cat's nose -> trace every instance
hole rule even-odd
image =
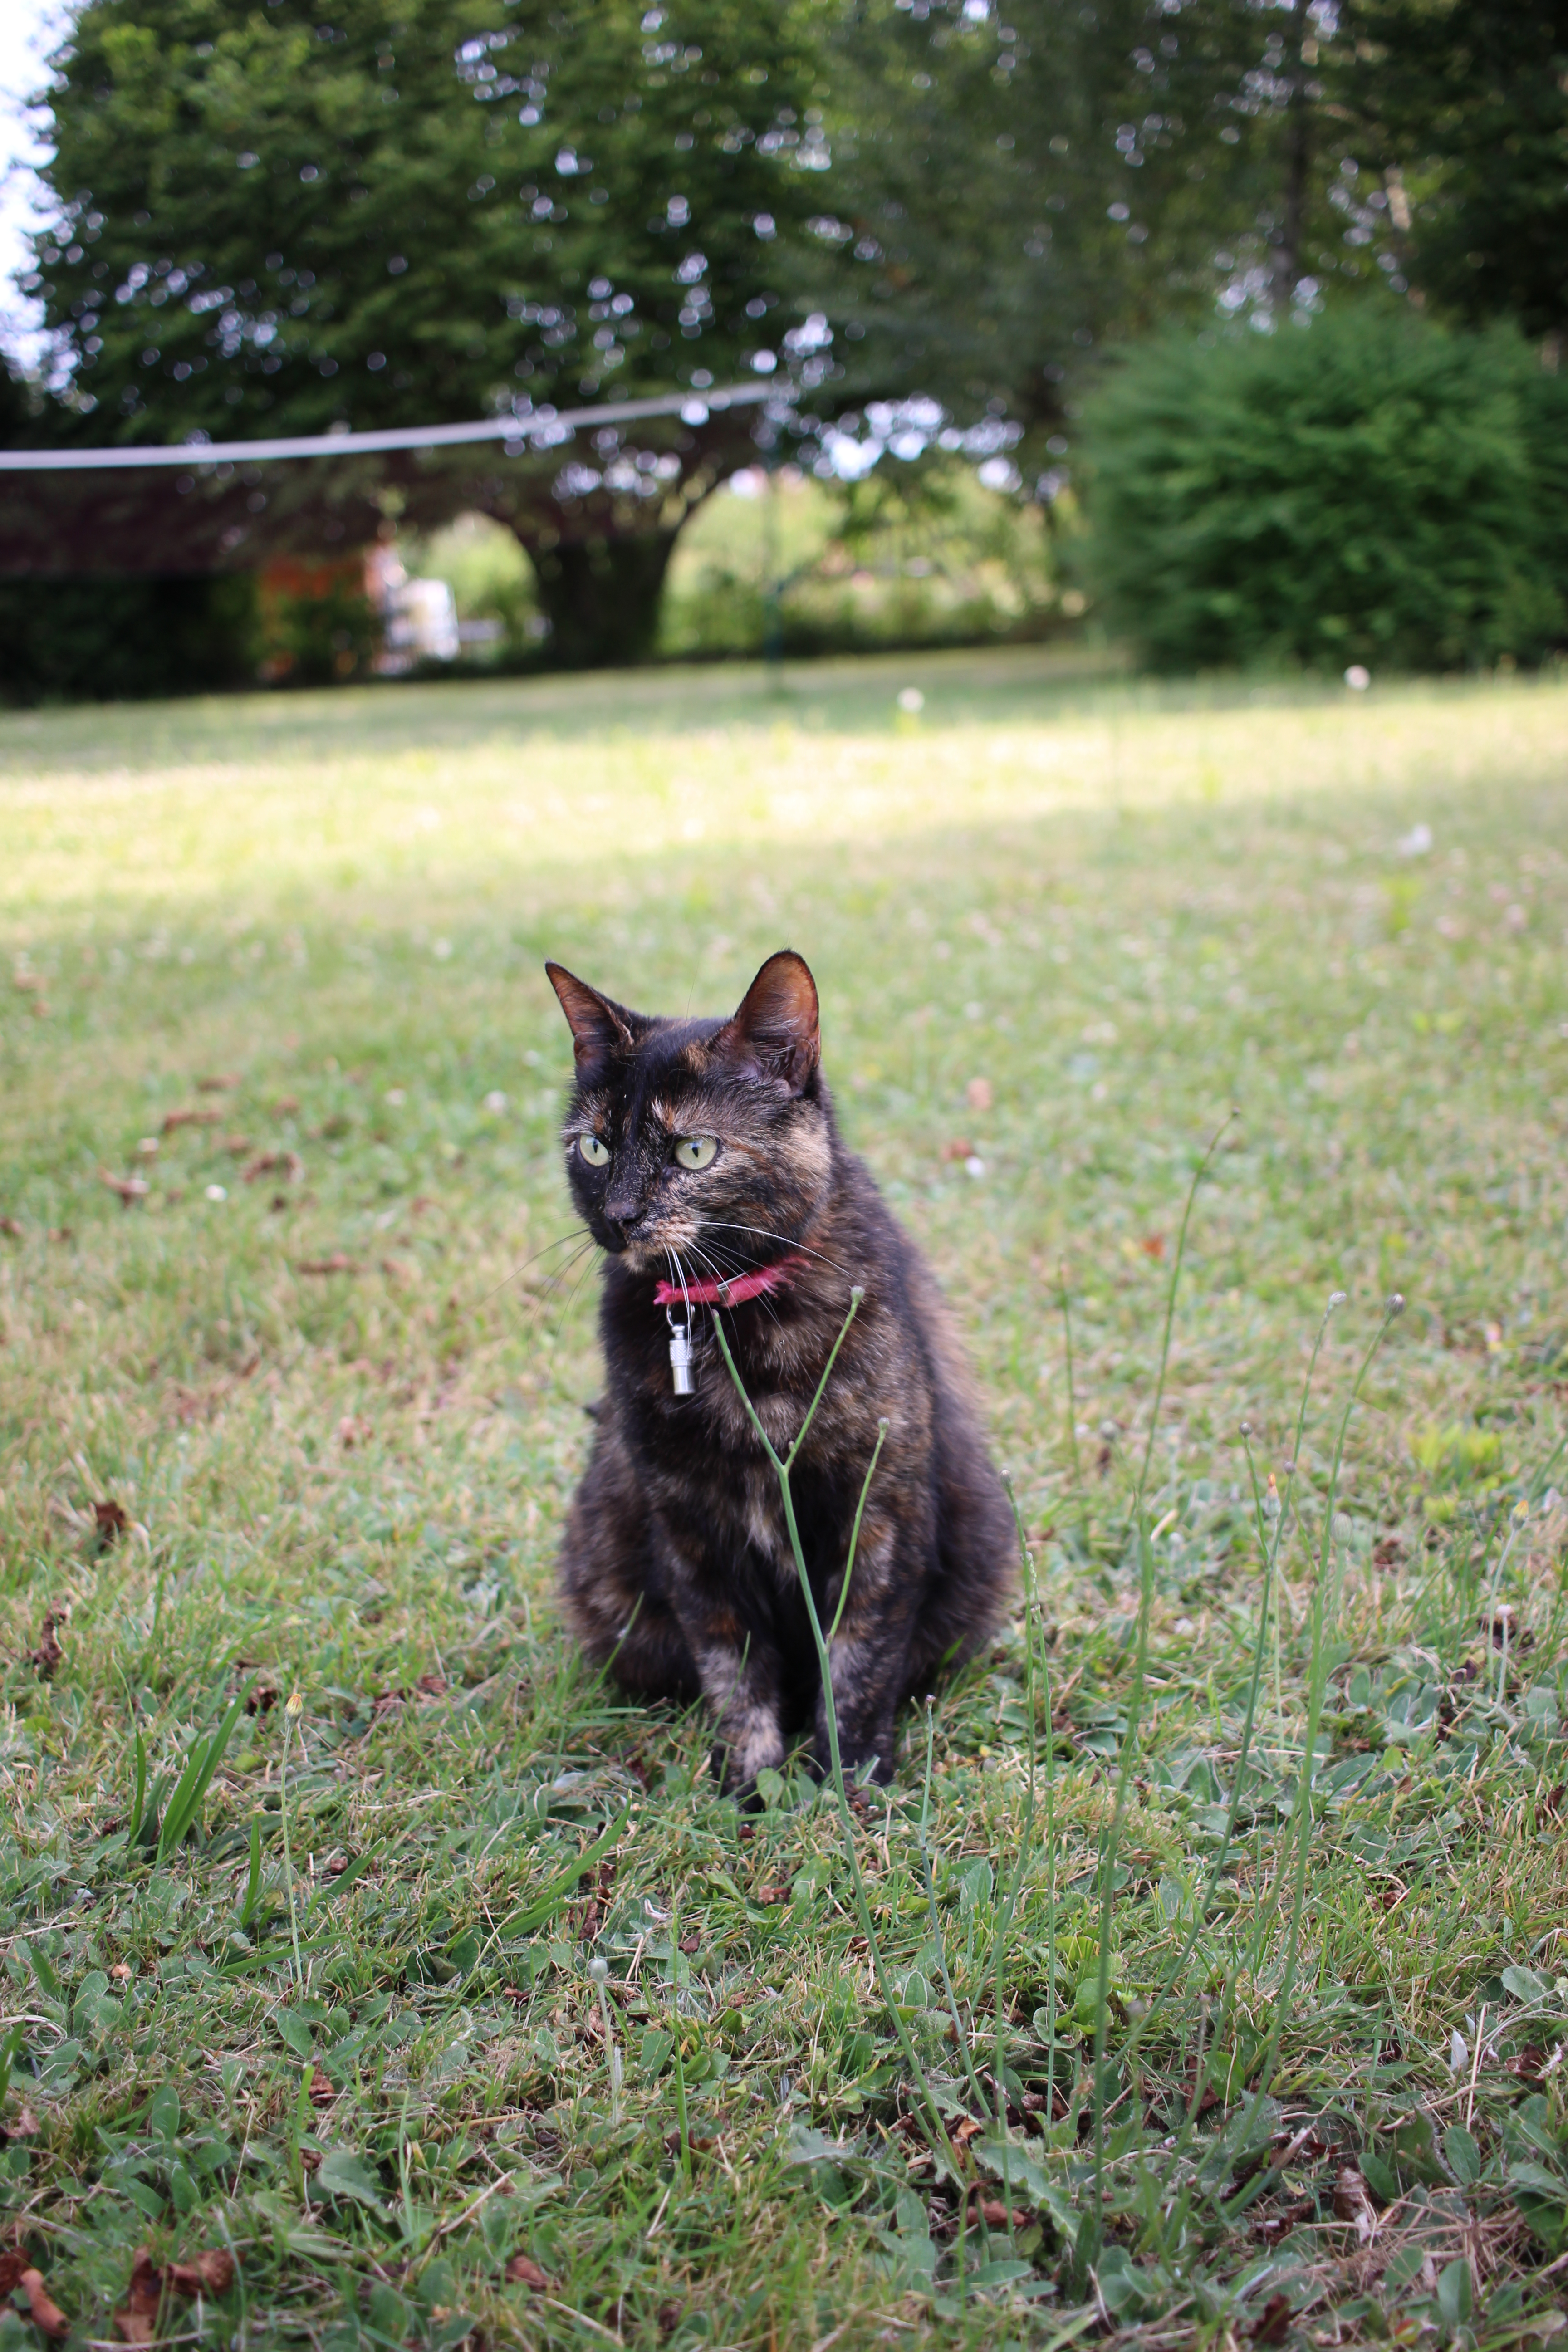
[[[641,1213],[642,1200],[639,1192],[622,1181],[613,1184],[605,1200],[603,1213],[606,1222],[617,1228],[624,1235],[637,1220]]]

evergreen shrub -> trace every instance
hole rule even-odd
[[[254,682],[257,652],[256,585],[250,575],[133,578],[105,576],[0,579],[0,705],[146,698],[216,690]]]
[[[1261,333],[1248,328],[1152,339],[1124,358],[1090,404],[1080,445],[1089,528],[1082,562],[1103,618],[1160,671],[1264,667],[1433,671],[1542,656],[1568,633],[1568,390],[1512,329],[1455,334],[1406,312],[1364,306]]]

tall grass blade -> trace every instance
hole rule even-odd
[[[243,1709],[244,1700],[237,1697],[210,1738],[194,1742],[190,1757],[165,1810],[155,1853],[155,1866],[163,1867],[198,1823],[205,1798]]]

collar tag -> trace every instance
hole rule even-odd
[[[669,1329],[669,1356],[673,1393],[678,1397],[691,1396],[695,1391],[689,1318],[685,1323],[678,1323],[673,1314],[667,1311],[667,1320]]]

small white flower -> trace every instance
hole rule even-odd
[[[398,1086],[385,1091],[384,1099],[390,1107],[402,1107],[406,1101],[406,1091]]]
[[[1465,2072],[1469,2063],[1469,2051],[1465,2038],[1455,2029],[1451,2034],[1448,2056],[1449,2070],[1457,2075]]]
[[[226,1188],[221,1184],[214,1182],[207,1185],[205,1189],[205,1197],[209,1202],[218,1203],[226,1201],[227,1196]]]
[[[1364,692],[1370,687],[1371,681],[1370,672],[1362,664],[1352,664],[1347,667],[1344,673],[1344,682],[1347,688],[1355,692]]]
[[[987,1163],[981,1157],[971,1154],[964,1162],[966,1171],[972,1179],[979,1180],[984,1176]]]
[[[1419,821],[1409,832],[1399,839],[1397,845],[1399,854],[1406,858],[1427,855],[1433,847],[1434,837],[1430,825]]]
[[[911,686],[901,689],[897,698],[898,707],[908,715],[918,715],[924,708],[924,696],[921,689]]]
[[[509,1106],[509,1098],[505,1092],[494,1088],[484,1097],[483,1108],[491,1114],[500,1115],[505,1112]]]

